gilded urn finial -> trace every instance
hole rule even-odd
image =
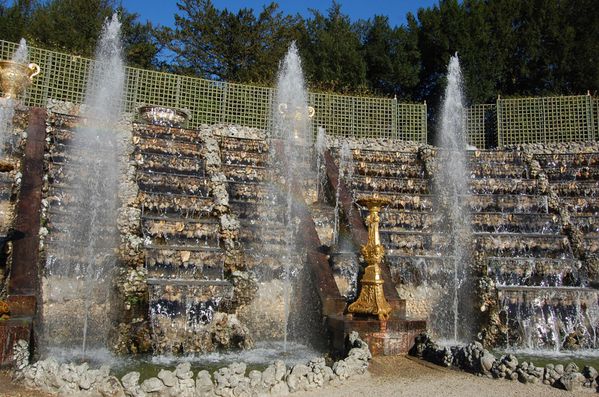
[[[15,99],[32,83],[32,79],[40,73],[40,68],[37,64],[33,63],[28,64],[20,63],[8,60],[0,61],[0,82],[4,98]]]
[[[373,196],[357,200],[357,203],[368,208],[369,214],[366,218],[366,222],[368,226],[368,240],[367,244],[362,246],[361,251],[367,264],[362,278],[360,282],[361,286],[360,294],[357,300],[348,307],[348,313],[377,315],[380,321],[384,321],[388,319],[392,310],[384,295],[383,287],[384,281],[382,277],[380,266],[384,255],[384,248],[380,242],[379,229],[379,224],[380,220],[379,213],[382,207],[390,203],[389,199],[375,195]]]
[[[294,135],[294,139],[300,139],[298,128],[298,124],[306,118],[311,120],[315,114],[315,109],[309,105],[306,109],[297,108],[293,109],[289,109],[289,106],[285,103],[279,103],[278,108],[279,113],[284,117],[289,119],[293,121]]]

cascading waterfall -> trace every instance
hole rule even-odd
[[[451,257],[453,268],[446,280],[451,294],[450,300],[445,308],[439,309],[451,314],[443,319],[442,324],[435,324],[443,338],[457,340],[469,338],[468,332],[462,325],[472,323],[472,317],[468,317],[468,299],[464,299],[468,288],[464,288],[467,282],[469,257],[467,245],[470,240],[470,224],[467,210],[464,204],[463,196],[468,190],[468,181],[466,165],[466,143],[464,120],[464,103],[462,75],[457,54],[451,57],[448,68],[447,81],[443,102],[441,116],[441,121],[437,144],[440,148],[438,156],[438,170],[435,179],[435,190],[440,201],[439,207],[443,214],[442,223],[447,227],[446,231],[451,237],[450,247],[443,254]]]
[[[67,150],[68,155],[62,171],[61,211],[55,215],[55,231],[48,246],[47,275],[44,284],[44,323],[45,341],[50,351],[58,350],[67,355],[85,355],[88,349],[105,349],[110,329],[111,302],[110,292],[116,260],[115,252],[119,242],[117,228],[118,190],[121,171],[122,153],[117,125],[121,117],[124,82],[124,70],[120,34],[121,24],[115,14],[104,26],[99,40],[86,91],[84,118],[74,135]]]
[[[294,274],[303,267],[301,263],[292,263],[298,252],[303,252],[305,246],[297,238],[297,227],[299,222],[294,218],[294,200],[299,198],[294,193],[294,189],[300,186],[306,166],[307,153],[311,144],[310,133],[310,123],[308,115],[308,107],[307,92],[297,46],[293,42],[280,66],[277,80],[273,114],[273,130],[275,135],[282,138],[282,152],[277,157],[278,164],[273,164],[274,168],[279,168],[285,183],[285,197],[286,209],[285,213],[286,227],[286,242],[285,253],[282,259],[284,266],[283,278],[284,282],[284,349],[287,350],[287,342],[289,331],[290,299],[292,292],[292,278],[302,277]]]
[[[338,185],[336,188],[335,207],[334,216],[334,228],[332,245],[335,245],[339,243],[340,215],[340,199],[339,194],[342,181],[349,185],[353,176],[354,167],[353,160],[353,155],[349,144],[346,140],[341,146],[339,156],[339,172]],[[347,214],[348,218],[351,214]]]
[[[5,157],[11,149],[6,147],[9,143],[9,140],[12,129],[12,125],[17,101],[11,98],[2,98],[0,101],[0,158]],[[17,49],[10,60],[18,63],[28,63],[28,48],[25,39],[22,38]]]

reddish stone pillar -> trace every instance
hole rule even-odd
[[[25,236],[21,239],[13,242],[12,263],[8,291],[8,299],[12,317],[33,316],[35,312],[36,296],[39,289],[39,237],[43,176],[43,159],[45,146],[46,126],[46,110],[41,108],[31,108],[27,131],[27,139],[22,164],[22,181],[18,201],[16,207],[16,216],[14,228],[24,233]]]

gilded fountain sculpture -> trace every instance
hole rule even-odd
[[[382,207],[388,205],[391,201],[387,198],[375,196],[359,199],[357,203],[368,208],[369,214],[366,218],[366,222],[368,226],[368,243],[362,246],[361,252],[367,264],[364,270],[364,274],[360,282],[361,290],[358,299],[348,307],[348,313],[371,315],[378,316],[379,321],[386,321],[390,316],[392,309],[385,297],[383,288],[384,280],[381,272],[380,265],[384,256],[384,248],[380,241],[379,228],[379,224],[380,220],[379,213]]]
[[[33,78],[40,73],[40,68],[36,63],[25,64],[3,59],[0,63],[0,81],[3,94],[3,98],[12,99],[17,99],[26,88],[32,84]]]
[[[27,87],[31,85],[33,78],[40,73],[40,67],[34,63],[26,64],[17,62],[10,60],[2,60],[0,63],[0,86],[3,94],[1,99],[0,106],[13,110],[18,98]],[[5,159],[0,159],[0,172],[7,172],[13,170],[15,166],[12,161]],[[1,123],[4,130],[7,127]],[[3,135],[6,131],[0,131]],[[5,113],[4,109],[2,112]],[[6,113],[11,113],[7,111]]]

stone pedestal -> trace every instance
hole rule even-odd
[[[32,321],[31,317],[15,317],[10,319],[0,321],[0,367],[9,366],[13,365],[13,346],[20,338],[30,343],[32,339]]]
[[[333,349],[340,353],[344,351],[346,337],[353,331],[357,331],[362,339],[368,343],[373,356],[406,354],[414,344],[415,337],[419,334],[426,331],[426,321],[391,316],[387,321],[380,321],[376,318],[347,315],[329,316],[327,319],[327,325],[332,334]]]

